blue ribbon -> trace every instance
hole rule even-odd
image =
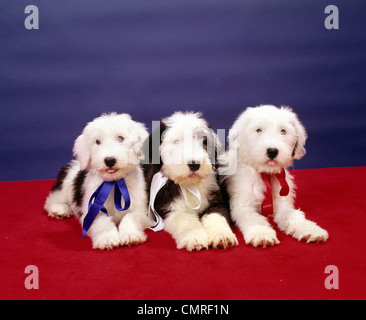
[[[114,186],[114,202],[115,206],[118,211],[122,211],[127,210],[130,206],[130,197],[124,178],[120,180],[111,182],[103,182],[97,189],[90,198],[88,208],[88,212],[84,219],[83,224],[83,230],[82,239],[86,235],[91,225],[100,211],[104,212],[108,216],[109,216],[104,204],[108,197]],[[124,208],[122,208],[121,204],[122,196],[125,203]]]

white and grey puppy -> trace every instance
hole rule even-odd
[[[150,184],[156,174],[166,179],[166,183],[159,190],[153,202],[156,211],[164,220],[165,230],[173,236],[179,249],[183,248],[189,251],[211,248],[228,248],[238,244],[236,237],[230,228],[228,207],[223,201],[215,170],[215,156],[219,143],[216,135],[199,113],[177,112],[172,115],[161,120],[159,129],[153,131],[149,139],[149,155],[150,163],[145,165],[146,181]]]
[[[265,197],[266,185],[260,174],[268,174],[269,180],[272,187],[274,220],[282,231],[300,240],[311,242],[319,242],[326,241],[328,237],[327,231],[321,228],[314,222],[307,220],[303,212],[294,208],[295,186],[292,175],[286,169],[284,174],[289,188],[289,193],[285,196],[280,196],[281,185],[275,175],[279,173],[292,164],[293,160],[302,158],[305,153],[305,144],[307,137],[305,129],[294,112],[288,107],[277,108],[271,105],[264,105],[254,108],[247,108],[238,118],[233,125],[229,133],[229,148],[225,154],[219,158],[219,162],[230,164],[230,170],[223,165],[219,170],[220,175],[229,195],[230,201],[231,216],[242,232],[246,243],[255,246],[267,247],[279,243],[275,231],[270,225],[267,219],[261,212],[261,205]]]
[[[75,141],[73,152],[77,158],[62,168],[45,204],[45,208],[49,215],[58,218],[69,218],[75,214],[82,224],[88,210],[88,204],[91,197],[98,187],[105,181],[117,181],[124,178],[131,201],[129,209],[125,211],[118,211],[114,206],[113,191],[108,197],[104,205],[108,212],[108,216],[100,211],[91,226],[87,234],[91,237],[93,248],[104,249],[110,249],[123,245],[127,246],[140,244],[146,240],[144,229],[149,226],[147,203],[146,185],[141,165],[143,141],[147,138],[148,133],[144,125],[132,120],[129,114],[123,114],[109,113],[101,116],[88,123],[81,134]]]

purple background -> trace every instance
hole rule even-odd
[[[294,168],[310,168],[365,165],[366,155],[366,1],[274,0],[270,1],[210,0],[133,0],[129,1],[63,0],[23,1],[0,1],[0,106],[1,110],[0,141],[1,145],[0,180],[22,180],[54,178],[59,168],[70,160],[73,142],[88,121],[104,112],[114,111],[130,113],[134,119],[145,123],[150,130],[152,121],[168,115],[177,110],[200,110],[214,128],[229,129],[234,120],[245,107],[268,103],[278,105],[291,105],[298,114],[308,131],[307,155],[300,161],[296,161]],[[330,4],[338,5],[340,15],[340,30],[326,30],[324,26],[325,7]],[[40,30],[26,30],[24,26],[25,8],[29,4],[38,5],[40,17]]]

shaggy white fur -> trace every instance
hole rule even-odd
[[[102,115],[86,125],[81,135],[76,139],[73,150],[77,160],[72,161],[60,171],[58,178],[45,203],[45,208],[50,216],[58,218],[67,218],[77,214],[82,224],[88,210],[88,203],[91,196],[103,181],[116,181],[124,178],[131,198],[131,204],[128,210],[120,212],[114,207],[113,189],[104,205],[108,212],[109,216],[100,212],[92,224],[87,234],[92,238],[93,248],[104,249],[110,249],[123,245],[138,245],[146,240],[144,229],[150,226],[148,219],[147,198],[145,181],[140,163],[142,158],[142,143],[147,138],[148,134],[143,124],[133,121],[128,114],[120,114],[112,113]]]
[[[226,153],[219,158],[219,162],[228,166],[223,165],[219,171],[223,182],[226,186],[230,199],[231,216],[242,232],[246,243],[254,246],[267,247],[279,243],[275,231],[270,225],[266,217],[261,214],[261,204],[264,198],[265,186],[260,174],[264,172],[272,175],[270,179],[272,185],[274,220],[282,231],[300,240],[311,242],[319,242],[326,241],[328,237],[327,231],[321,228],[314,222],[307,220],[303,212],[294,208],[295,186],[292,176],[286,170],[286,179],[291,191],[287,196],[279,196],[281,185],[273,175],[292,164],[293,160],[302,158],[305,153],[305,144],[307,136],[303,126],[294,112],[288,107],[277,108],[271,105],[263,105],[255,108],[247,108],[238,118],[233,125],[229,133],[229,148]]]

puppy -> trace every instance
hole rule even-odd
[[[263,214],[266,212],[274,214],[274,220],[281,230],[299,240],[310,242],[322,242],[327,240],[328,236],[327,231],[321,228],[314,222],[307,220],[303,212],[294,209],[295,185],[291,175],[285,168],[291,165],[294,159],[301,159],[305,153],[305,144],[307,136],[304,128],[293,111],[287,107],[278,108],[271,105],[263,105],[255,108],[247,108],[237,119],[229,132],[229,148],[224,155],[219,158],[221,165],[219,169],[221,180],[226,187],[230,200],[231,216],[242,232],[246,243],[254,246],[267,247],[279,243],[276,233]]]
[[[159,129],[153,131],[149,139],[149,164],[144,165],[146,181],[152,185],[150,195],[150,204],[151,210],[156,212],[163,220],[165,230],[171,234],[175,240],[178,250],[183,248],[189,251],[205,249],[209,247],[218,248],[229,248],[238,244],[236,237],[230,228],[228,207],[224,204],[218,183],[216,173],[214,169],[216,152],[219,145],[217,137],[202,118],[200,113],[187,113],[177,112],[169,117],[161,120]]]
[[[142,168],[140,164],[142,157],[142,143],[149,136],[143,124],[133,121],[128,114],[121,114],[111,113],[102,115],[87,124],[82,133],[75,141],[73,152],[77,160],[73,160],[69,164],[62,168],[44,206],[49,216],[57,218],[68,218],[76,214],[83,226],[83,237],[86,233],[91,237],[93,248],[104,249],[111,249],[119,246],[140,244],[146,240],[144,229],[150,226],[148,218],[146,186]],[[113,183],[113,188],[104,195],[108,199],[97,208],[93,206],[98,205],[98,192],[102,193],[99,186],[105,185]],[[85,219],[88,213],[94,207],[96,217]],[[123,180],[124,188],[118,194],[119,184],[114,183]],[[124,203],[124,212],[121,203],[122,199]],[[85,227],[87,219],[90,226]]]

